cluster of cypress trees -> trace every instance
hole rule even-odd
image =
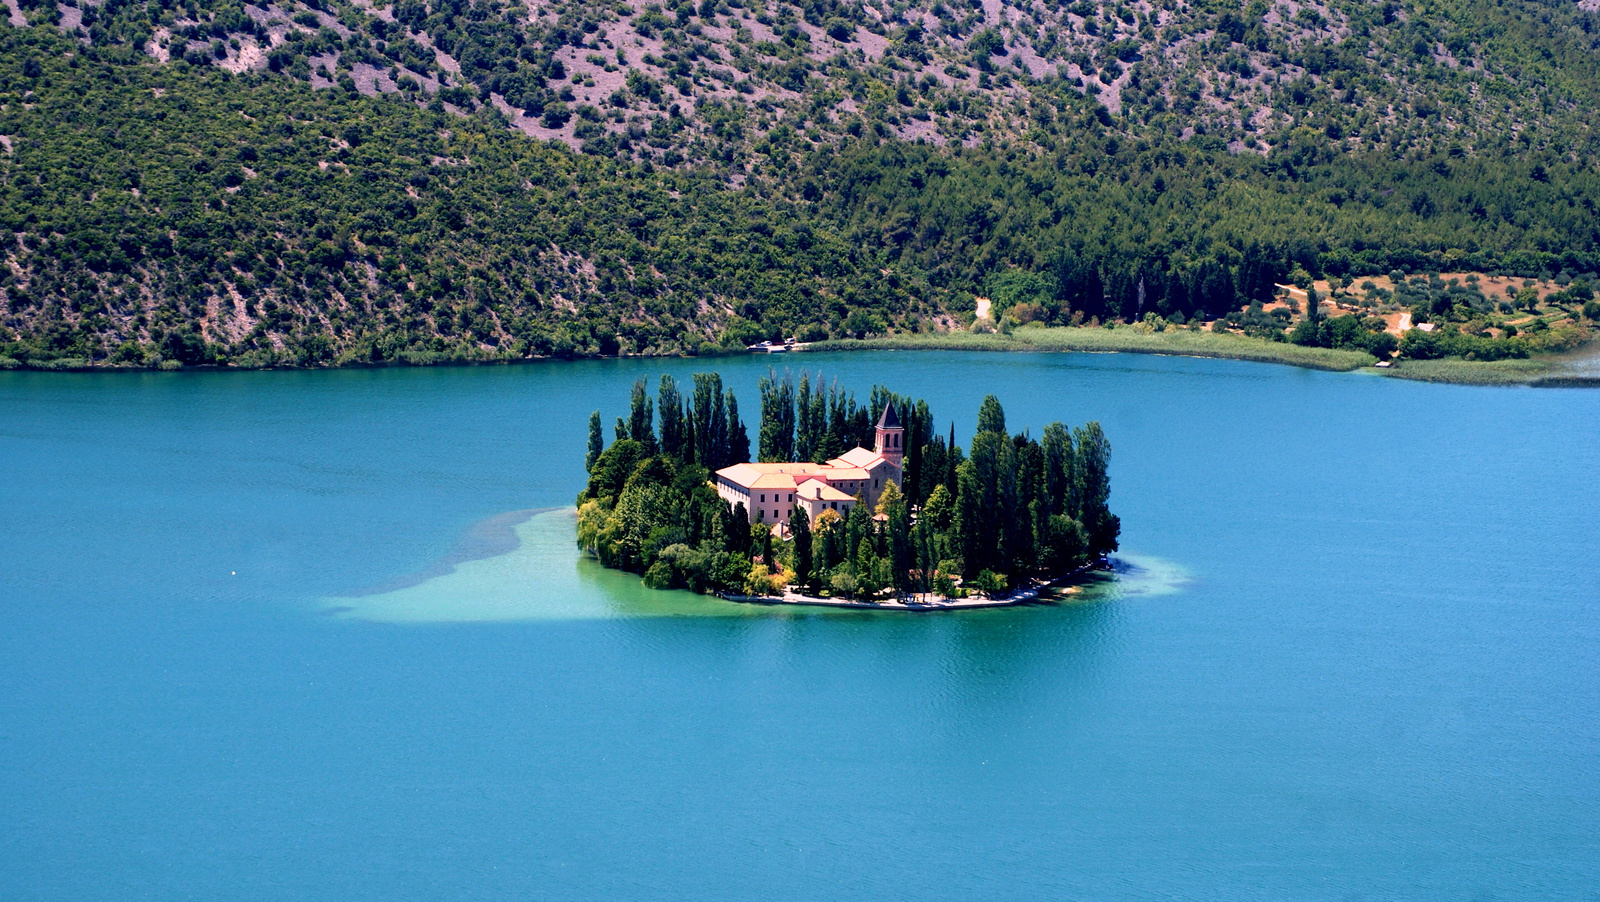
[[[647,455],[662,454],[680,464],[698,464],[712,471],[749,459],[749,441],[747,431],[739,415],[736,395],[723,388],[720,375],[700,373],[693,376],[693,392],[686,400],[671,376],[662,375],[656,401],[650,400],[647,379],[638,379],[632,387],[629,418],[617,418],[614,428],[615,438],[636,440]],[[604,449],[598,410],[590,419],[588,465],[591,470]],[[661,419],[659,440],[653,423],[657,410]]]
[[[865,406],[836,385],[772,375],[763,380],[758,457],[763,461],[825,461],[856,445],[870,445],[875,421],[892,404],[905,430],[907,446],[902,481],[888,485],[873,508],[859,502],[845,515],[826,510],[813,522],[797,509],[781,539],[765,524],[750,524],[743,505],[728,505],[709,484],[713,470],[749,459],[749,443],[732,394],[715,374],[696,374],[694,394],[686,402],[672,377],[662,376],[653,402],[643,379],[634,384],[629,418],[617,418],[613,444],[605,447],[599,411],[591,415],[588,456],[589,483],[579,497],[578,542],[607,566],[642,573],[650,586],[769,594],[797,585],[812,593],[871,598],[887,593],[934,592],[954,597],[970,590],[991,593],[1095,563],[1117,547],[1121,521],[1108,509],[1110,444],[1096,421],[1076,429],[1052,422],[1037,441],[1025,432],[1008,434],[1002,405],[993,395],[984,399],[969,452],[955,443],[953,424],[947,438],[934,435],[929,405],[875,386]]]
[[[1072,431],[1058,422],[1047,426],[1040,441],[1025,432],[1008,435],[1001,402],[989,395],[980,408],[978,430],[967,453],[954,442],[953,424],[949,439],[932,436],[932,419],[926,402],[898,396],[875,387],[867,413],[892,403],[908,437],[901,485],[889,485],[873,510],[859,503],[845,515],[824,511],[813,523],[797,510],[789,520],[788,562],[793,571],[792,583],[816,592],[871,597],[892,589],[895,593],[930,592],[951,596],[963,593],[956,583],[988,594],[1014,587],[1030,577],[1055,575],[1096,562],[1117,548],[1121,521],[1108,509],[1110,445],[1097,421]]]
[[[655,401],[649,397],[646,379],[633,384],[629,418],[616,420],[614,442],[605,447],[599,411],[591,414],[586,462],[590,480],[579,496],[578,542],[608,567],[642,573],[650,585],[663,588],[676,585],[699,591],[742,588],[751,571],[752,536],[759,540],[761,557],[771,563],[771,536],[751,529],[744,506],[730,507],[709,484],[713,470],[749,459],[749,440],[732,391],[723,388],[719,374],[694,374],[692,395],[685,400],[672,376],[661,376]],[[661,422],[658,434],[653,421],[658,410]]]

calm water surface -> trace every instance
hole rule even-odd
[[[632,379],[669,370],[681,379],[707,363],[618,361],[487,368],[298,373],[95,375],[0,373],[0,899],[172,899],[1594,899],[1600,886],[1600,392],[1436,386],[1233,362],[1110,355],[861,354],[779,359],[825,369],[864,396],[874,380],[927,399],[967,442],[982,395],[999,394],[1013,429],[1099,418],[1114,443],[1113,499],[1137,573],[1085,604],[944,616],[771,612],[652,592],[578,560],[562,517],[579,489],[587,413],[621,414]],[[716,360],[753,421],[766,359]]]

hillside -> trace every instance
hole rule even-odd
[[[0,43],[0,216],[15,235],[0,282],[5,307],[0,356],[33,362],[297,364],[698,351],[782,333],[817,338],[945,329],[970,320],[973,293],[1002,289],[1043,321],[1226,313],[1269,296],[1276,281],[1465,269],[1568,280],[1600,270],[1600,173],[1590,112],[1600,99],[1600,15],[1583,5],[1522,2],[1198,4],[838,3],[562,4],[477,2],[241,6],[231,2],[15,3]]]

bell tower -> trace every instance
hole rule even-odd
[[[904,430],[900,423],[894,405],[891,403],[886,405],[876,427],[875,452],[890,462],[898,469],[903,467],[904,446]]]

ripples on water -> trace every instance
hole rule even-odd
[[[1600,887],[1600,568],[1600,392],[1441,386],[1233,362],[1115,355],[863,353],[789,356],[781,365],[819,367],[863,396],[874,382],[927,399],[967,437],[984,394],[1001,396],[1013,430],[1101,419],[1114,445],[1112,503],[1125,525],[1117,573],[1056,604],[933,615],[752,607],[645,586],[577,554],[569,505],[581,486],[586,418],[622,414],[634,378],[717,368],[753,414],[768,359],[594,361],[521,367],[315,372],[80,375],[0,372],[0,496],[7,516],[0,573],[0,899],[887,899],[1577,899]]]

